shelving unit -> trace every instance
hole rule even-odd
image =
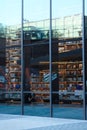
[[[83,79],[82,74],[82,62],[80,61],[75,62],[77,61],[73,62],[66,62],[62,63],[64,62],[59,63],[60,66],[62,66],[62,68],[58,67],[59,73],[59,97],[60,101],[65,101],[63,100],[67,101],[66,100],[68,101],[68,99],[71,103],[76,102],[82,103],[83,97],[83,84],[82,77]]]
[[[30,85],[31,83],[31,90],[30,88],[31,92],[35,93],[35,97],[37,102],[40,102],[49,101],[49,82],[48,81],[46,82],[43,81],[44,75],[47,71],[48,73],[48,70],[42,70],[44,71],[40,71],[38,76],[34,74],[35,75],[31,74],[31,80]]]
[[[58,64],[58,77],[59,87],[59,91],[55,91],[55,93],[59,95],[58,98],[59,98],[59,102],[63,101],[63,103],[67,101],[70,103],[76,103],[74,102],[82,103],[83,97],[83,84],[82,77],[83,79],[82,75],[83,71],[82,73],[82,62],[80,61],[76,61],[74,62],[60,62],[56,63]],[[50,89],[49,91],[49,71],[47,70],[44,70],[40,71],[38,76],[36,76],[32,74],[31,79],[31,90],[32,92],[45,93],[49,93]],[[43,97],[42,95],[43,100],[45,99],[43,98],[48,98],[49,100],[49,96],[47,97]]]
[[[20,89],[20,85],[21,75],[20,77],[21,73],[21,65],[19,64],[21,56],[20,58],[20,49],[15,47],[10,49],[7,48],[6,51],[6,76],[10,78],[8,79],[6,84],[7,88],[6,86],[7,90],[8,91],[19,91]]]
[[[62,42],[61,44],[61,41],[58,45],[59,50],[57,51],[60,53],[69,51],[74,50],[81,48],[82,48],[82,42],[80,41],[74,41],[70,42],[71,41],[67,42]]]
[[[61,56],[60,59],[61,62],[56,62],[52,63],[58,67],[55,73],[54,71],[54,77],[51,78],[55,78],[57,74],[58,75],[56,81],[57,79],[57,85],[53,84],[52,88],[58,87],[57,89],[53,90],[53,94],[55,95],[57,94],[56,98],[58,98],[58,103],[61,102],[65,102],[67,101],[71,103],[76,102],[82,102],[83,98],[83,79],[82,74],[83,76],[82,67],[82,62],[76,59],[69,58],[61,60]],[[10,87],[6,87],[8,91],[20,91],[21,66],[20,66],[19,62],[21,57],[20,56],[20,48],[14,47],[15,48],[7,49],[6,52],[6,73],[7,77],[9,77],[7,85]],[[41,65],[43,67],[39,68],[44,70],[37,70],[39,71],[38,73],[40,74],[36,74],[32,73],[31,75],[30,84],[30,91],[27,87],[27,91],[29,91],[32,93],[35,93],[36,98],[39,99],[36,101],[39,101],[40,96],[41,98],[40,102],[41,101],[49,101],[50,86],[49,85],[49,72],[48,67],[45,71],[44,68],[40,62],[38,69],[40,66]],[[72,51],[75,50],[80,49],[82,48],[82,44],[81,40],[79,41],[74,41],[70,42],[70,41],[58,43],[58,53],[60,56],[61,52],[63,56],[66,53],[62,53],[64,52],[71,52],[70,56],[72,55]],[[49,64],[48,60],[47,63],[44,62],[44,66]],[[14,44],[15,46],[15,41]],[[35,68],[37,67],[36,65]],[[28,61],[27,62],[28,64]],[[32,68],[32,65],[31,66]]]

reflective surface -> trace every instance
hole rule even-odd
[[[55,61],[54,63],[57,67],[55,71],[58,73],[58,78],[56,82],[58,85],[56,90],[53,90],[53,112],[54,117],[70,118],[74,118],[74,117],[78,119],[79,117],[79,115],[76,117],[75,113],[72,112],[72,109],[74,109],[74,111],[80,111],[80,117],[83,118],[83,114],[81,111],[82,108],[83,110],[83,77],[82,58],[82,8],[82,1],[77,1],[72,2],[68,0],[66,0],[66,3],[63,8],[62,2],[60,0],[56,9],[55,4],[56,1],[54,0],[53,3],[53,15],[59,15],[55,13],[58,12],[62,17],[56,20],[56,29],[58,30],[58,34],[59,34],[57,38],[58,48],[58,56]],[[68,114],[63,114],[63,110],[68,112],[66,113]],[[59,113],[57,116],[55,111],[59,111]],[[53,88],[56,86],[54,83]],[[79,2],[79,7],[77,3]],[[66,13],[63,12],[65,11]],[[53,23],[54,25],[54,22]],[[54,29],[54,26],[53,27]]]
[[[84,11],[83,9],[84,13],[84,63],[85,69],[84,67],[85,74],[84,72],[85,78],[85,82],[84,80],[85,84],[84,82],[85,86],[84,88],[85,90],[85,104],[86,102],[85,106],[85,110],[86,114],[85,118],[87,119],[87,56],[86,52],[87,46],[87,8],[86,3],[87,5],[87,0],[84,0]]]
[[[33,0],[27,1],[29,0],[25,1],[24,2],[24,36],[24,76],[25,74],[24,81],[24,114],[34,115],[41,116],[50,116],[50,109],[49,105],[50,101],[50,97],[49,92],[50,94],[49,83],[49,43],[49,0],[41,1],[43,0],[38,0],[38,1],[40,5],[38,8],[38,6],[32,6],[33,4],[35,5],[35,2],[37,5],[37,0]],[[44,10],[44,5],[46,1],[46,9],[48,10]],[[44,17],[44,19],[48,19],[47,20],[43,20],[43,18]],[[28,107],[30,111],[27,110],[27,108]],[[43,63],[44,61],[44,65]],[[27,105],[27,107],[25,106]],[[32,111],[31,109],[32,107]],[[30,6],[27,6],[28,5]],[[34,12],[36,13],[33,13]]]
[[[20,86],[21,80],[21,65],[19,61],[21,60],[21,53],[20,51],[21,39],[16,37],[16,32],[19,27],[18,25],[19,23],[21,27],[21,0],[18,0],[18,1],[16,4],[15,1],[8,0],[8,1],[3,0],[0,5],[0,17],[1,15],[0,21],[1,25],[0,23],[0,103],[3,103],[3,108],[1,104],[0,108],[1,106],[1,110],[0,113],[21,114],[21,107],[18,107],[20,108],[16,110],[16,105],[21,103],[21,84]],[[17,13],[18,15],[15,14]],[[16,8],[16,12],[15,10]],[[13,103],[13,107],[12,105]],[[2,111],[3,109],[3,113]],[[11,4],[8,4],[9,3]]]
[[[51,34],[52,38],[50,39],[50,4],[50,0],[24,0],[23,3],[24,10],[23,11],[23,40],[23,63],[22,65],[21,52],[21,42],[22,44],[21,37],[21,7],[22,1],[20,0],[13,2],[11,0],[3,1],[0,5],[0,21],[0,105],[0,113],[20,114],[22,109],[23,104],[23,110],[25,115],[41,116],[50,116],[50,110],[52,110],[53,117],[64,118],[70,118],[83,119],[84,115],[83,116],[84,107],[83,103],[84,99],[83,74],[83,68],[84,66],[82,60],[83,60],[82,56],[82,29],[83,25],[82,20],[82,0],[72,1],[66,0],[66,3],[64,0],[60,1],[54,0],[52,2],[52,27]],[[50,83],[50,60],[52,60],[52,71],[51,75],[52,85]],[[51,41],[51,47],[52,45],[51,51],[52,57],[50,57],[49,47]],[[22,89],[21,82],[23,82],[23,94],[21,98]],[[86,44],[86,30],[85,32],[85,46]],[[85,2],[85,17],[86,15],[86,4]],[[51,94],[52,94],[52,105],[50,98]],[[23,80],[21,77],[23,73]],[[5,3],[6,7],[3,7]],[[85,18],[85,24],[86,22],[86,16]],[[85,25],[85,31],[86,29],[86,23]],[[50,91],[52,87],[52,93]],[[75,114],[78,112],[80,114]]]

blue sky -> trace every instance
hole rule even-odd
[[[19,24],[21,23],[21,0],[1,0],[0,3],[0,23],[3,23],[8,25]],[[49,0],[24,0],[24,19],[26,19],[30,21],[34,21],[39,20],[48,19],[49,17]],[[53,7],[52,12],[53,18],[56,17],[61,17],[70,15],[77,14],[82,12],[82,0],[53,0]]]

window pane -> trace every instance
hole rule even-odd
[[[49,91],[50,93],[49,82],[49,0],[38,0],[38,3],[40,4],[37,4],[37,0],[25,0],[24,3],[24,76],[24,114],[28,115],[39,116],[50,116],[50,109],[49,104],[50,100]],[[37,6],[33,6],[33,5],[37,5]],[[44,8],[45,5],[45,10]]]
[[[20,62],[21,58],[21,51],[20,47],[21,43],[20,37],[18,40],[17,35],[18,28],[21,26],[21,0],[14,1],[8,0],[4,0],[0,2],[0,113],[16,114],[20,114],[21,112],[21,108],[20,104],[21,100],[21,92],[20,94],[21,86],[21,66]]]
[[[54,66],[52,68],[54,74],[54,72],[58,75],[58,79],[57,77],[54,85],[53,83],[53,113],[54,117],[65,118],[69,118],[82,119],[83,117],[83,70],[82,65],[83,67],[82,60],[82,4],[81,0],[77,0],[69,1],[70,0],[58,1],[54,0],[53,3],[53,18],[56,18],[56,31],[58,34],[56,38],[55,40],[54,38],[55,43],[56,43],[58,48],[58,52],[57,57],[55,55],[55,61],[53,62]]]
[[[84,30],[84,38],[85,36],[84,41],[84,49],[83,47],[84,55],[84,67],[85,65],[84,70],[85,74],[84,72],[85,75],[85,77],[84,84],[86,85],[85,88],[85,101],[86,105],[85,103],[86,113],[86,120],[87,118],[87,57],[86,53],[87,45],[87,0],[84,0],[84,18],[85,16],[84,21],[85,21]]]

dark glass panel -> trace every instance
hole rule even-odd
[[[28,1],[25,0],[24,3],[24,27],[23,31],[24,43],[24,89],[24,114],[26,114],[36,116],[50,116],[50,106],[49,108],[50,99],[49,92],[50,94],[49,81],[49,1],[47,0],[44,1],[40,0],[38,1],[40,6],[38,7],[39,6],[33,6],[33,4],[35,5],[35,2],[37,5],[37,1],[36,0],[32,0]],[[47,6],[45,11],[43,5]],[[46,2],[46,5],[45,4]],[[34,12],[36,13],[33,13]]]
[[[84,24],[84,30],[83,28],[84,34],[84,40],[83,38],[84,42],[83,40],[84,48],[83,47],[84,54],[84,73],[85,77],[84,81],[85,89],[84,87],[85,91],[85,102],[84,106],[86,111],[86,120],[87,118],[87,56],[86,52],[87,48],[87,0],[82,1],[85,3],[83,3],[84,5],[84,15],[83,13],[84,17],[84,22],[83,20]]]

